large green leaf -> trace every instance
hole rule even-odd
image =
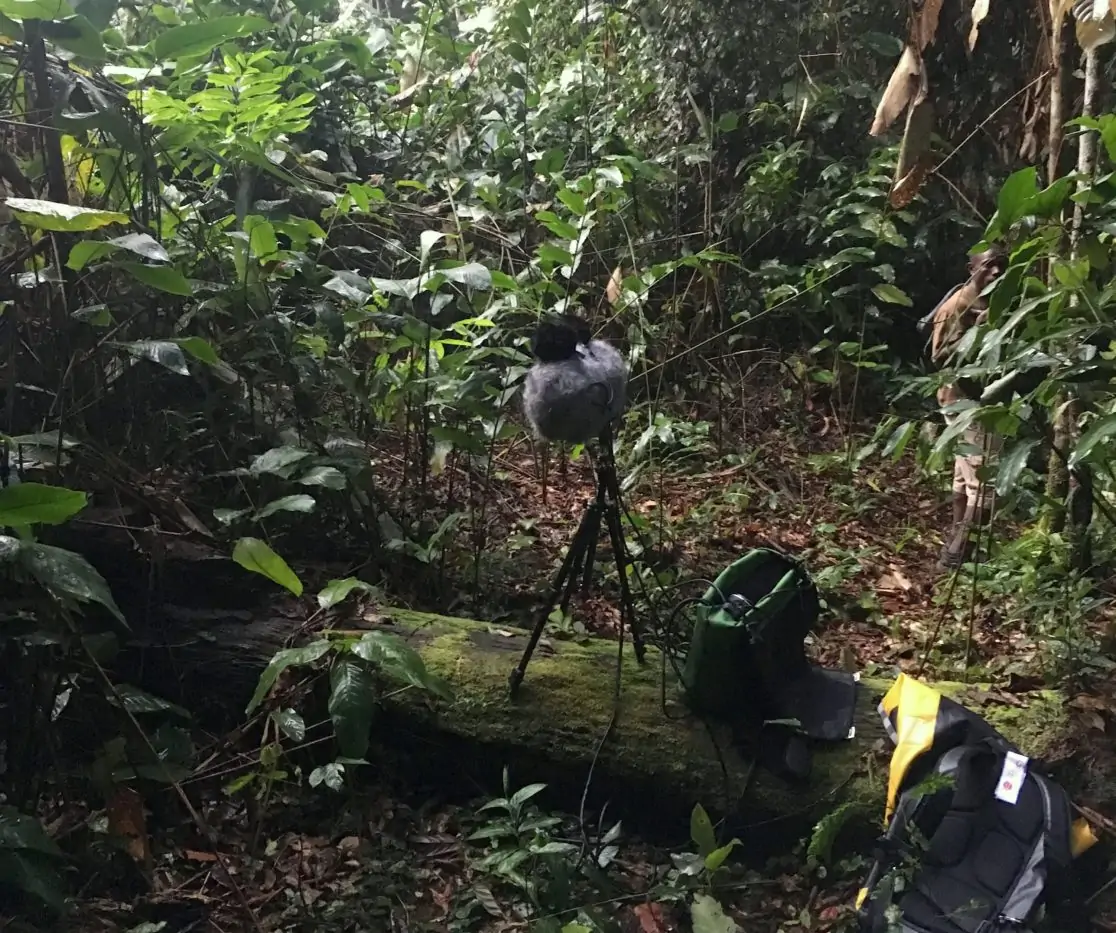
[[[259,705],[267,695],[281,673],[290,667],[313,664],[331,650],[332,645],[324,638],[303,646],[281,650],[274,655],[271,661],[261,674],[253,695],[246,708],[246,715],[250,715]]]
[[[297,744],[301,744],[305,740],[306,726],[302,716],[297,711],[288,708],[274,711],[270,714],[272,720],[281,731],[290,739]]]
[[[486,267],[476,262],[471,262],[449,268],[439,268],[436,272],[449,280],[479,290],[489,290],[492,286],[492,275]]]
[[[703,858],[707,856],[717,848],[716,835],[711,821],[707,813],[699,802],[692,809],[690,825],[691,839],[697,847],[699,853]]]
[[[0,526],[14,527],[41,524],[61,524],[82,510],[87,503],[87,495],[81,491],[29,482],[0,489]]]
[[[453,692],[445,680],[427,671],[423,659],[398,636],[385,632],[373,631],[365,634],[352,648],[353,653],[374,664],[391,677],[427,690],[446,700],[453,700]]]
[[[97,570],[91,566],[83,556],[68,550],[38,543],[22,543],[19,556],[24,565],[38,583],[58,598],[85,603],[97,603],[108,609],[116,619],[126,626],[126,622],[123,615],[115,603],[107,583]]]
[[[719,902],[710,895],[703,893],[696,893],[691,907],[692,933],[738,933],[739,927],[733,919],[725,914]]]
[[[98,31],[85,16],[76,15],[62,20],[42,23],[41,30],[46,39],[76,56],[90,62],[102,62],[107,60],[106,51]]]
[[[19,198],[8,198],[6,203],[19,221],[25,225],[37,229],[58,232],[84,232],[100,228],[113,223],[129,223],[129,218],[124,214],[119,212],[81,207],[47,200]]]
[[[166,340],[143,340],[124,343],[117,343],[111,344],[125,350],[136,357],[150,360],[179,375],[188,376],[189,372],[185,357],[178,342]]]
[[[0,13],[16,20],[27,20],[32,19],[46,21],[52,21],[65,19],[74,15],[74,10],[67,0],[0,0]]]
[[[338,657],[330,672],[331,692],[328,703],[328,709],[342,756],[347,758],[362,759],[367,751],[369,740],[369,734],[377,699],[375,679],[370,669],[356,657]]]
[[[185,297],[192,295],[192,289],[187,279],[176,270],[168,266],[153,266],[135,262],[123,262],[119,265],[130,273],[136,280],[166,293]]]
[[[232,559],[246,569],[264,576],[287,589],[296,596],[302,596],[303,584],[283,559],[261,540],[253,537],[243,537],[235,544]]]
[[[152,42],[150,48],[155,56],[162,59],[180,58],[205,54],[223,42],[267,29],[271,25],[269,20],[256,15],[226,15],[200,22],[178,26],[160,33]]]
[[[36,851],[42,854],[62,859],[64,854],[51,837],[47,835],[38,819],[22,812],[10,805],[0,805],[0,850],[26,849]]]
[[[325,587],[319,592],[317,598],[321,609],[327,609],[345,600],[353,591],[358,589],[364,592],[374,592],[374,588],[370,584],[353,577],[330,580]]]
[[[124,250],[154,261],[169,262],[169,256],[161,244],[148,234],[142,233],[133,233],[107,240],[85,240],[77,243],[71,248],[67,263],[69,268],[79,271],[92,261],[111,254],[119,250]]]
[[[210,366],[221,366],[221,361],[211,344],[201,337],[192,336],[183,338],[176,338],[173,342],[196,359]]]
[[[998,198],[997,209],[988,225],[985,236],[985,240],[992,240],[1008,229],[1025,214],[1033,198],[1038,194],[1037,181],[1037,171],[1033,165],[1011,174],[1001,187]]]
[[[310,452],[297,447],[285,445],[271,449],[256,457],[249,467],[251,473],[257,475],[267,473],[286,476],[290,466],[309,456]]]
[[[911,299],[905,292],[894,285],[887,283],[882,283],[872,287],[872,292],[880,301],[888,303],[900,305],[906,307],[912,307],[913,303]]]
[[[316,505],[316,500],[311,496],[304,494],[292,494],[269,502],[259,509],[254,516],[257,520],[265,518],[282,511],[307,513],[312,512]]]
[[[52,862],[39,854],[25,850],[7,850],[0,848],[0,884],[16,888],[35,898],[56,914],[62,914],[65,909],[65,895],[61,879]]]
[[[300,485],[320,486],[328,489],[337,490],[345,488],[347,480],[344,473],[335,467],[329,466],[317,466],[311,468],[297,480]]]
[[[1068,461],[1071,468],[1088,459],[1096,447],[1102,444],[1116,433],[1116,415],[1108,415],[1093,423],[1089,429],[1082,435]]]
[[[1030,453],[1039,442],[1036,438],[1017,441],[1000,459],[996,480],[996,490],[999,495],[1007,495],[1015,485],[1026,466]]]

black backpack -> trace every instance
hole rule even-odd
[[[858,919],[861,933],[888,933],[897,913],[902,933],[1028,933],[1047,906],[1081,909],[1073,894],[1072,859],[1096,841],[1084,820],[1073,822],[1071,803],[1064,789],[1044,775],[984,719],[902,674],[879,708],[889,735],[896,746],[889,773],[888,828],[876,847],[876,858],[858,898]],[[1004,766],[1022,760],[1027,764],[1024,770]]]

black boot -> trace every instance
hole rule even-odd
[[[964,562],[970,551],[969,533],[973,523],[975,511],[969,507],[967,495],[963,492],[954,492],[953,497],[953,516],[951,525],[945,536],[938,560],[938,569],[951,570],[960,567]]]

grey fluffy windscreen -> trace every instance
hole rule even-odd
[[[605,341],[595,340],[580,346],[572,358],[555,362],[538,362],[529,370],[524,387],[523,405],[526,416],[538,436],[548,440],[581,443],[597,437],[609,424],[623,413],[627,400],[627,368],[619,352]]]

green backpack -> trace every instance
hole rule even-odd
[[[773,549],[757,548],[740,557],[719,575],[700,602],[681,678],[687,704],[698,714],[735,723],[748,722],[759,725],[776,720],[797,720],[799,731],[812,738],[832,741],[851,738],[857,676],[813,667],[806,656],[805,639],[815,627],[820,613],[820,598],[814,582],[800,563]]]

